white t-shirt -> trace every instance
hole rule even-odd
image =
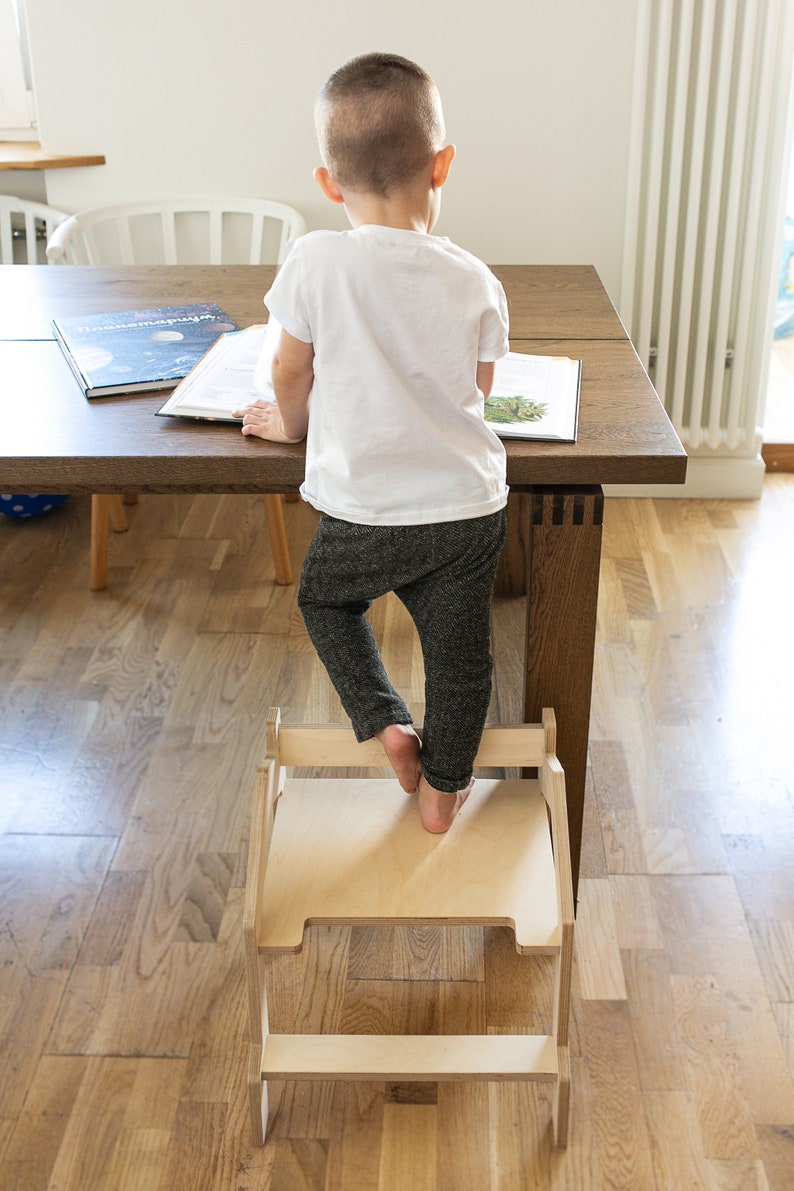
[[[339,519],[366,524],[417,524],[473,518],[497,511],[507,503],[505,451],[501,442],[483,419],[483,397],[476,384],[477,361],[495,361],[508,351],[508,310],[502,285],[481,261],[444,238],[374,224],[345,232],[317,231],[296,241],[264,300],[271,314],[293,337],[314,345],[314,380],[310,403],[305,480],[300,492],[312,506]]]

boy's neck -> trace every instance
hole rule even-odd
[[[314,176],[322,192],[331,202],[344,204],[350,223],[354,229],[366,225],[377,225],[427,234],[431,233],[439,216],[441,203],[441,189],[445,184],[455,152],[455,145],[448,145],[437,151],[424,169],[410,182],[386,196],[352,190],[338,185],[325,165],[316,167]]]
[[[431,190],[418,192],[414,189],[398,191],[387,197],[361,193],[345,195],[345,209],[352,227],[357,228],[364,225],[376,225],[428,234],[433,230],[438,214],[438,192]]]

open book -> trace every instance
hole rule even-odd
[[[576,441],[582,361],[560,356],[541,356],[510,352],[496,363],[494,382],[491,393],[484,407],[485,420],[500,437],[569,442]]]
[[[564,357],[534,356],[511,352],[496,363],[494,387],[485,407],[485,419],[500,437],[563,441],[576,441],[581,362]],[[202,358],[158,411],[159,415],[234,422],[233,411],[241,409],[258,399],[275,400],[270,380],[271,363],[280,331],[279,323],[271,322],[224,334]]]
[[[158,415],[240,423],[241,419],[233,417],[233,411],[241,409],[259,399],[275,399],[270,381],[270,366],[279,330],[278,325],[260,324],[221,335],[183,380],[179,383],[163,406],[156,411]]]

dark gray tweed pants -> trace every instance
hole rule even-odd
[[[436,789],[451,792],[464,788],[470,779],[486,716],[491,693],[490,604],[496,565],[506,536],[505,510],[481,518],[412,526],[369,526],[347,522],[323,515],[303,565],[298,602],[312,641],[332,681],[359,741],[368,739],[389,724],[410,724],[413,718],[387,676],[366,613],[374,599],[392,590],[407,608],[418,631],[425,667],[425,712],[421,763],[427,780]]]

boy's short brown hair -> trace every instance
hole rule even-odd
[[[442,146],[444,130],[438,94],[432,78],[416,64],[395,54],[371,53],[353,59],[332,74],[318,94],[315,110],[315,120],[320,149],[327,169],[339,186],[384,197],[414,179]]]

